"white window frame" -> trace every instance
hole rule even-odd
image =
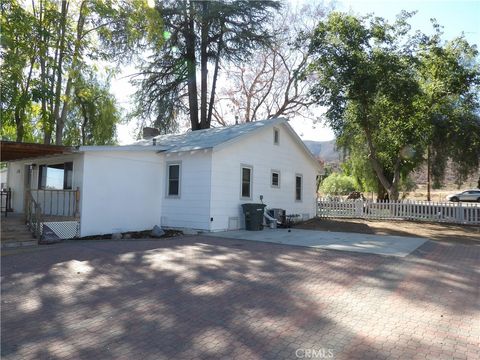
[[[296,202],[302,202],[303,200],[303,191],[304,187],[303,180],[303,175],[298,173],[295,174],[294,187],[294,198]],[[300,199],[297,199],[297,180],[298,176],[301,180],[300,185]]]
[[[241,164],[240,169],[240,199],[243,200],[251,200],[253,195],[253,166],[245,164]],[[250,171],[250,179],[249,188],[250,196],[248,197],[243,196],[243,169],[249,169]]]
[[[272,188],[280,188],[281,184],[281,174],[279,170],[272,169],[271,171],[270,184]],[[274,173],[278,175],[278,185],[274,185],[273,182],[273,175]]]
[[[279,145],[280,143],[280,130],[278,128],[274,127],[273,130],[273,141],[274,145]]]
[[[166,198],[168,198],[177,199],[181,197],[181,193],[182,173],[182,162],[180,161],[170,161],[166,163]],[[174,195],[169,194],[170,176],[170,167],[176,165],[180,166],[179,167],[178,189],[178,194]]]

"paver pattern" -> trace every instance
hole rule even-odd
[[[44,247],[39,250],[2,256],[1,359],[356,359],[480,359],[480,246],[429,241],[405,258],[315,249],[202,236],[188,236],[158,241],[79,241]]]

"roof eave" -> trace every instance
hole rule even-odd
[[[323,172],[323,168],[319,162],[305,144],[288,122],[283,123],[287,129],[295,140],[304,151],[312,162],[313,162],[316,167],[319,171],[319,173]]]
[[[71,146],[52,145],[33,143],[29,143],[1,140],[1,161],[8,162],[30,160],[44,157],[61,156],[75,153],[77,149]]]
[[[168,148],[163,146],[143,145],[130,145],[118,146],[115,145],[111,146],[80,146],[79,149],[80,152],[96,152],[113,151],[118,152],[122,151],[145,152],[149,151],[156,152],[161,152],[168,151]]]

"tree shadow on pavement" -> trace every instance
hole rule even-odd
[[[447,333],[438,339],[454,339],[470,350],[469,336],[456,336],[448,330],[450,326],[471,326],[478,315],[479,275],[473,269],[480,253],[444,244],[427,243],[406,259],[345,252],[307,249],[287,246],[197,236],[158,241],[82,242],[54,245],[47,251],[5,256],[2,260],[2,358],[100,358],[104,359],[133,358],[159,359],[166,358],[214,358],[294,359],[305,355],[304,351],[331,351],[335,358],[389,358],[400,351],[404,357],[445,351],[445,346],[432,340],[439,327]],[[417,327],[422,327],[423,332],[414,333]]]

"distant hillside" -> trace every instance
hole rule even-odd
[[[315,141],[305,140],[304,143],[313,154],[320,159],[328,163],[339,163],[341,158],[340,154],[335,148],[335,140],[327,141]]]
[[[412,171],[411,177],[414,182],[418,185],[427,184],[427,172],[426,165],[423,165],[413,172]],[[451,188],[456,188],[455,179],[455,175],[453,167],[453,164],[449,162],[447,165],[446,170],[444,182],[444,187]],[[480,179],[480,170],[467,178],[466,182],[460,188],[476,188],[478,184],[478,180]],[[433,168],[436,164],[432,164]]]

